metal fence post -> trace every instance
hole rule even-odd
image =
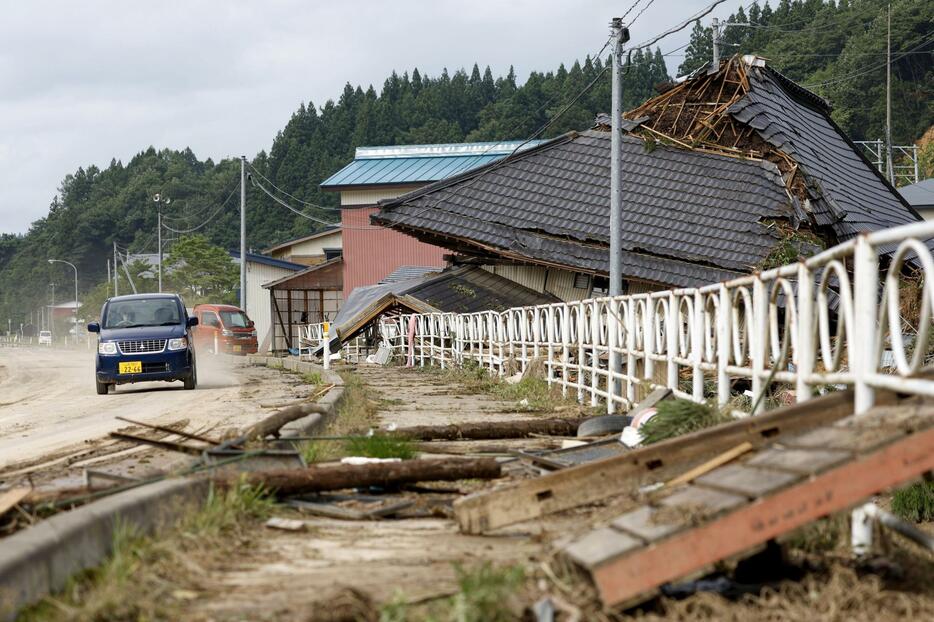
[[[608,307],[607,320],[608,338],[607,342],[608,352],[607,385],[607,413],[612,414],[616,411],[615,401],[613,398],[619,386],[618,379],[614,377],[614,371],[620,367],[619,362],[618,342],[619,320],[616,307],[616,299],[612,298],[607,301]]]
[[[759,273],[755,273],[753,284],[753,326],[749,333],[749,349],[752,360],[752,386],[753,400],[756,407],[751,414],[755,415],[761,413],[764,409],[764,399],[760,399],[764,384],[764,374],[768,337],[768,298],[765,286]]]
[[[650,383],[654,383],[654,373],[655,361],[652,357],[655,353],[655,303],[654,299],[650,297],[646,297],[645,302],[645,310],[643,316],[643,351],[644,355],[643,374],[644,378]]]
[[[725,284],[721,283],[718,289],[718,299],[716,323],[717,347],[716,359],[717,365],[717,401],[721,407],[728,403],[730,396],[730,382],[726,369],[729,364],[731,345],[731,303],[729,291]]]
[[[800,262],[798,267],[797,286],[797,332],[797,345],[793,359],[796,375],[796,385],[795,394],[796,402],[808,401],[812,397],[808,379],[814,368],[816,357],[814,337],[814,288],[813,275],[804,262]]]
[[[863,414],[874,405],[874,391],[868,382],[870,374],[875,373],[879,356],[877,334],[878,257],[864,233],[857,238],[854,259],[854,283],[853,287],[854,317],[854,325],[848,346],[854,375],[854,400],[855,414]]]
[[[690,359],[692,363],[692,396],[695,401],[704,401],[704,378],[703,371],[701,366],[705,350],[704,337],[704,299],[699,290],[694,290],[693,316],[691,320],[691,354]]]
[[[676,294],[670,293],[666,321],[667,379],[667,385],[669,389],[674,390],[678,389],[678,365],[675,359],[679,354],[679,342],[678,338],[680,309],[680,302]]]

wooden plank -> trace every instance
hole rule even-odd
[[[746,502],[746,497],[708,488],[696,486],[689,486],[678,491],[660,501],[660,505],[670,507],[681,506],[706,509],[709,516],[721,511],[733,508]]]
[[[791,448],[787,449],[776,447],[761,452],[749,460],[746,464],[752,466],[783,470],[808,475],[823,471],[844,461],[853,455],[848,451],[817,449],[811,450]]]
[[[792,483],[802,477],[798,474],[768,469],[759,469],[736,464],[722,467],[695,480],[696,484],[736,494],[740,494],[753,498],[767,494]]]
[[[929,428],[906,437],[750,504],[742,506],[721,518],[638,549],[597,564],[591,571],[603,604],[610,606],[635,604],[659,585],[680,578],[708,565],[746,550],[822,517],[844,510],[881,491],[903,484],[934,468],[934,429]]]
[[[647,542],[659,539],[682,528],[683,522],[667,522],[657,521],[658,511],[648,506],[644,506],[619,517],[610,523],[613,528],[635,536]]]
[[[20,503],[31,491],[31,489],[27,487],[16,487],[7,490],[0,493],[0,517]]]
[[[824,396],[759,416],[747,418],[672,439],[616,456],[579,465],[537,478],[523,481],[497,490],[467,496],[457,500],[453,506],[461,531],[468,533],[481,533],[519,522],[601,500],[626,491],[626,483],[635,489],[642,478],[651,475],[655,477],[667,467],[694,464],[747,441],[758,447],[783,435],[807,430],[830,423],[852,414],[852,391],[848,390]]]
[[[654,390],[638,403],[635,408],[625,414],[630,415],[634,420],[639,415],[651,408],[653,408],[660,402],[672,395],[671,389],[665,388],[659,388]]]
[[[608,527],[604,527],[590,532],[567,547],[563,552],[577,563],[586,568],[592,568],[608,559],[614,558],[624,553],[642,547],[642,541]]]
[[[666,485],[671,487],[687,483],[715,469],[732,461],[753,449],[752,443],[744,442],[729,450],[720,454],[712,459],[667,482]]]

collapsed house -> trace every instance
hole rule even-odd
[[[427,271],[400,270],[398,276],[413,276],[399,279],[395,272],[380,284],[355,288],[342,306],[333,323],[336,330],[330,341],[331,352],[360,337],[357,349],[361,355],[368,353],[379,345],[379,341],[390,336],[378,334],[381,320],[405,313],[432,313],[439,312],[470,313],[489,310],[502,311],[513,307],[554,303],[560,300],[555,296],[538,292],[476,266],[462,266],[443,270]]]
[[[919,217],[831,119],[829,103],[768,67],[762,59],[748,56],[729,59],[715,72],[699,72],[628,113],[622,139],[622,236],[625,291],[633,293],[723,281],[754,270],[783,264],[859,234],[917,221]],[[605,292],[609,260],[610,128],[599,120],[594,129],[569,133],[515,155],[381,203],[371,221],[455,252],[457,262],[477,264],[533,289],[573,301]]]

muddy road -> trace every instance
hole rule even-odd
[[[185,391],[180,382],[143,383],[119,386],[115,393],[103,396],[96,395],[94,385],[94,355],[90,351],[30,348],[0,348],[0,474],[87,448],[107,437],[108,433],[128,426],[115,418],[123,416],[153,424],[167,425],[186,419],[189,429],[214,430],[249,425],[270,411],[261,407],[263,401],[293,397],[289,379],[278,372],[248,366],[242,359],[202,356],[199,360],[199,387],[193,391]]]

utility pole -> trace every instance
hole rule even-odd
[[[118,296],[118,285],[117,262],[117,246],[115,240],[113,243],[113,275],[114,297]]]
[[[240,217],[240,298],[239,305],[242,310],[246,311],[247,297],[247,288],[246,265],[247,260],[246,247],[246,157],[241,155],[241,194]]]
[[[153,198],[157,206],[157,227],[158,231],[157,235],[158,253],[158,292],[162,294],[163,288],[163,267],[162,216],[161,210],[163,205],[168,206],[171,202],[171,198],[167,197],[163,197],[160,193],[156,193]],[[115,270],[117,269],[115,262]]]
[[[717,72],[719,69],[720,56],[719,49],[719,38],[720,34],[718,18],[714,17],[712,20],[712,40],[713,56],[712,71]]]
[[[895,183],[893,159],[892,139],[891,130],[891,4],[888,5],[887,26],[887,75],[886,98],[886,142],[887,164],[887,174],[890,182],[894,187]]]
[[[622,219],[621,215],[622,203],[621,155],[622,141],[622,60],[623,46],[629,39],[629,29],[623,26],[621,18],[613,18],[611,23],[612,49],[611,147],[610,222],[609,295],[613,297],[622,295]],[[611,376],[606,388],[612,394],[618,393],[620,385],[618,378],[611,375],[621,373],[621,358],[618,351],[611,346],[615,345],[615,334],[618,332],[614,330],[610,343],[609,368]],[[612,409],[613,400],[608,400],[608,406]]]
[[[107,294],[108,298],[110,297],[111,275],[111,268],[109,259],[107,262],[107,279],[108,289]]]

